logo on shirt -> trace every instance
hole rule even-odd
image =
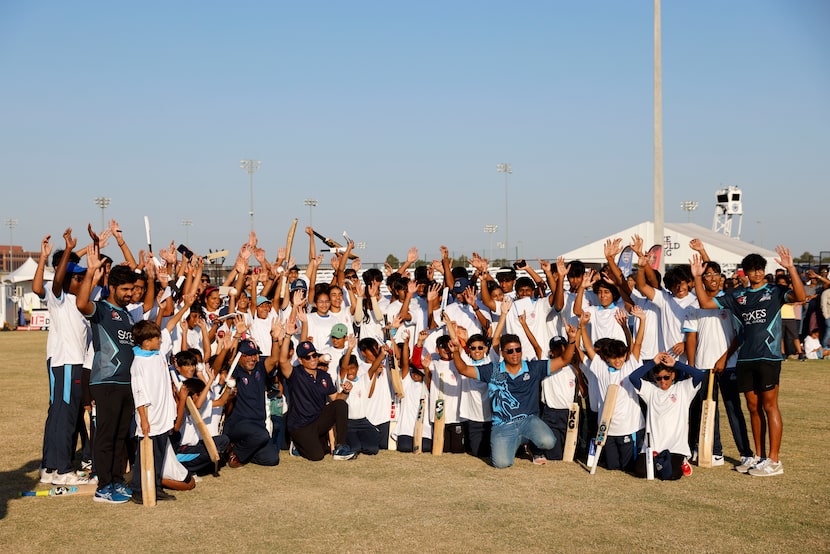
[[[523,377],[522,381],[526,381],[530,379],[530,375],[526,373]]]
[[[672,393],[669,397],[672,403],[676,403],[678,399],[676,393]]]
[[[771,300],[771,293],[768,291],[766,291],[761,297],[759,301],[762,302],[768,301]]]
[[[247,377],[243,377],[243,383],[246,385],[248,385],[248,379]]]
[[[116,310],[112,310],[111,312],[111,316],[112,320],[117,321],[122,321],[122,319],[120,313]]]
[[[747,297],[742,295],[743,296],[739,296],[736,300],[739,304],[744,305],[747,303]]]
[[[322,379],[321,382],[322,386],[325,388],[327,388],[328,387],[326,379]]]

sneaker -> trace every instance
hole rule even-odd
[[[156,491],[156,501],[165,501],[176,500],[175,496],[161,489]]]
[[[358,453],[352,450],[346,445],[338,445],[332,454],[334,460],[351,460],[355,459],[358,455]]]
[[[752,476],[756,476],[760,477],[780,475],[784,473],[782,461],[776,462],[772,461],[770,458],[766,458],[752,469],[749,469],[748,474]]]
[[[82,460],[80,466],[81,471],[88,472],[88,473],[92,471],[93,465],[91,460]]]
[[[136,504],[141,505],[143,505],[143,497],[141,491],[134,491],[131,496],[131,501]]]
[[[299,451],[292,441],[290,444],[289,452],[290,456],[295,457],[301,457],[301,455]]]
[[[40,468],[39,473],[40,483],[47,484],[52,484],[53,477],[57,476],[56,470],[50,470],[46,468]]]
[[[89,479],[74,472],[69,472],[62,474],[55,472],[52,478],[52,484],[58,486],[73,486],[89,484]]]
[[[230,451],[228,457],[227,466],[234,469],[242,467],[244,465],[233,451]]]
[[[761,462],[762,462],[763,458],[756,456],[752,456],[750,457],[741,457],[741,461],[742,463],[734,468],[736,472],[742,473],[746,473],[751,469]]]
[[[699,450],[695,449],[692,451],[692,455],[689,461],[694,463],[698,461],[698,451]]]
[[[113,483],[112,486],[115,491],[124,496],[132,496],[133,490],[123,483]]]
[[[712,467],[721,466],[725,465],[724,456],[722,455],[713,455],[712,460]]]
[[[130,497],[122,495],[114,490],[112,485],[108,485],[102,489],[96,490],[93,500],[97,502],[120,504],[130,501]]]
[[[692,466],[689,464],[688,459],[684,458],[684,460],[681,465],[682,471],[683,476],[688,477],[692,475],[693,471]]]
[[[532,461],[534,465],[546,465],[547,461],[546,457],[544,455],[540,454],[535,454],[533,457]]]

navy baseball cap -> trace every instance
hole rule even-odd
[[[459,279],[455,280],[452,288],[452,294],[459,294],[464,292],[470,285],[470,281],[464,277]]]
[[[296,355],[300,358],[304,358],[312,354],[317,352],[315,347],[313,343],[309,341],[304,341],[299,343],[296,349]]]
[[[246,355],[261,355],[261,351],[253,341],[249,340],[244,340],[239,342],[238,350],[241,354]]]

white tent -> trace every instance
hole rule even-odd
[[[17,283],[29,281],[33,280],[38,264],[30,256],[22,265],[12,272],[3,277],[3,282]],[[44,275],[44,281],[51,281],[54,277],[54,273],[50,268],[45,268]]]
[[[690,223],[665,223],[663,245],[663,258],[666,266],[686,264],[694,253],[688,245],[693,238],[701,239],[710,258],[720,264],[724,272],[728,274],[734,271],[744,257],[750,253],[757,253],[768,260],[767,271],[771,272],[779,266],[774,262],[778,255],[773,251],[720,234],[699,225]],[[603,249],[606,239],[622,238],[624,246],[628,244],[632,236],[636,234],[643,238],[645,250],[656,244],[653,221],[646,221],[615,233],[563,254],[566,261],[578,259],[586,263],[605,264]]]

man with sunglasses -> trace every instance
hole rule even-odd
[[[539,402],[542,380],[566,366],[573,357],[578,328],[567,326],[568,344],[561,356],[547,360],[527,361],[522,359],[522,346],[519,336],[507,333],[500,338],[500,346],[503,359],[499,364],[491,363],[478,366],[469,366],[462,357],[458,341],[454,340],[450,344],[456,369],[461,374],[469,378],[488,382],[492,403],[491,464],[497,468],[506,468],[513,465],[516,451],[523,442],[530,440],[538,449],[552,449],[556,441],[554,434],[538,415],[540,410]]]

